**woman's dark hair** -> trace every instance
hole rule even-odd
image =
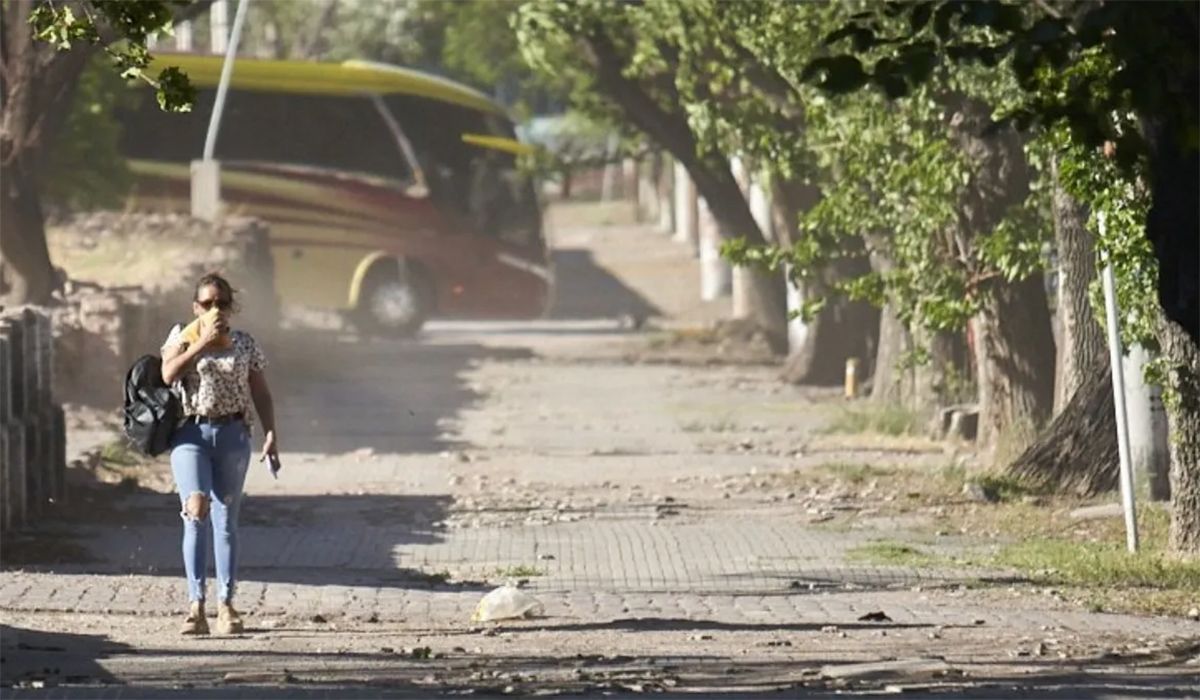
[[[235,291],[227,280],[220,274],[216,272],[210,272],[201,277],[196,285],[193,296],[193,301],[198,301],[200,289],[210,286],[215,287],[220,295],[229,300],[231,310],[236,310],[239,308],[236,302]]]

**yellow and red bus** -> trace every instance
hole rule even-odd
[[[516,139],[513,122],[499,104],[466,86],[414,70],[365,62],[323,63],[237,58],[215,147],[224,213],[260,217],[269,227],[278,296],[283,304],[345,311],[364,330],[387,334],[414,333],[428,317],[525,318],[540,315],[548,304],[552,278],[539,203],[532,180],[518,170],[516,157],[530,148]],[[200,158],[222,64],[221,56],[162,54],[155,65],[179,65],[197,89],[197,99],[190,114],[161,113],[150,90],[143,89],[117,116],[123,127],[122,150],[135,177],[130,206],[140,210],[190,211],[190,163]]]

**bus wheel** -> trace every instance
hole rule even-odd
[[[428,305],[414,275],[408,273],[402,263],[395,268],[382,267],[371,271],[364,282],[363,290],[356,316],[360,330],[375,335],[394,337],[412,337],[419,331],[428,314]]]

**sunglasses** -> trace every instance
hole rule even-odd
[[[224,299],[208,299],[204,300],[196,300],[196,302],[202,309],[209,310],[215,305],[220,310],[228,310],[231,306],[231,301]]]

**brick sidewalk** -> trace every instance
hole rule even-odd
[[[802,682],[798,663],[805,658],[868,660],[896,654],[950,654],[963,649],[991,664],[1044,637],[1074,638],[1091,653],[1117,644],[1195,637],[1196,623],[1186,620],[1089,613],[1038,595],[959,585],[997,572],[861,564],[846,555],[872,539],[890,538],[960,554],[982,543],[889,529],[842,530],[814,526],[802,497],[769,499],[739,490],[733,479],[819,464],[820,456],[799,455],[822,410],[796,388],[780,389],[770,368],[713,369],[566,361],[538,364],[522,354],[493,356],[472,346],[467,332],[419,345],[308,345],[279,363],[302,379],[281,386],[286,471],[277,483],[254,467],[242,518],[242,582],[237,600],[253,629],[251,640],[220,641],[209,651],[193,653],[172,632],[183,603],[177,496],[144,490],[104,503],[104,513],[48,526],[46,543],[75,542],[91,554],[87,561],[0,571],[0,607],[8,619],[69,630],[82,620],[131,647],[102,663],[117,677],[157,683],[154,669],[166,666],[198,674],[216,659],[231,664],[249,646],[292,644],[286,656],[270,662],[338,669],[345,683],[359,683],[354,659],[329,652],[329,633],[341,644],[369,648],[376,633],[455,640],[482,632],[469,618],[482,594],[511,576],[527,577],[526,589],[544,604],[544,616],[509,626],[529,633],[493,650],[500,664],[511,655],[555,659],[556,654],[630,643],[651,660],[656,654],[737,666],[749,648],[766,655],[780,688]],[[323,354],[338,360],[320,377],[320,393],[303,379]],[[365,391],[376,401],[369,416],[352,401]],[[880,610],[888,621],[859,620]],[[384,359],[407,371],[384,370]]]

